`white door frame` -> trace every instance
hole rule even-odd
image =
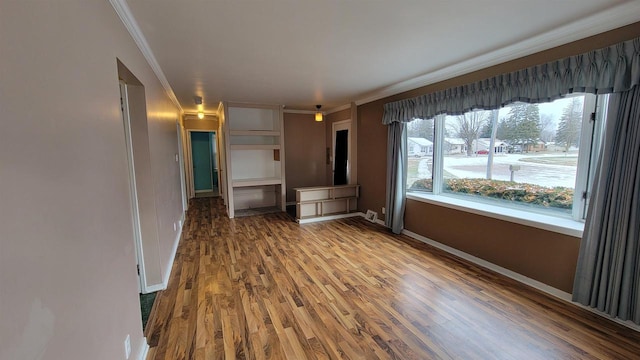
[[[129,177],[129,182],[131,209],[131,213],[133,225],[133,236],[135,245],[134,247],[136,256],[136,260],[138,268],[138,290],[143,293],[147,293],[143,252],[142,241],[142,232],[140,222],[140,217],[138,199],[136,184],[135,169],[131,131],[131,124],[129,112],[129,108],[127,86],[124,81],[120,81],[119,84],[121,100],[121,110],[125,135],[125,139]]]
[[[182,126],[179,121],[176,121],[177,134],[178,140],[178,159],[180,171],[181,192],[182,198],[183,214],[187,211],[188,207],[187,191],[186,186],[185,162],[184,155],[183,138],[184,134],[184,130]]]
[[[352,133],[351,128],[351,119],[346,119],[348,120],[339,121],[332,123],[332,158],[331,156],[332,166],[331,182],[334,186],[335,160],[336,138],[337,131],[344,130],[348,130],[348,138],[347,167],[347,184],[351,183],[351,170],[352,146],[351,137]]]
[[[219,159],[220,155],[218,146],[219,142],[219,133],[217,129],[187,129],[187,134],[186,138],[187,142],[188,166],[188,174],[190,187],[189,190],[189,198],[195,197],[195,187],[193,173],[193,161],[192,152],[191,137],[191,133],[196,132],[214,133],[216,140],[216,156],[217,164],[220,164]],[[219,195],[221,190],[220,187],[220,171],[217,172]],[[213,170],[212,172],[212,189],[213,187]]]

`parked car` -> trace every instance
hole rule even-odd
[[[489,153],[488,150],[479,150],[475,153],[477,154],[482,155],[487,155]]]

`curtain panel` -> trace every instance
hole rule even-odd
[[[391,229],[393,233],[400,234],[403,229],[404,223],[404,214],[406,203],[407,162],[407,156],[406,152],[407,146],[407,138],[406,134],[407,128],[407,124],[396,122],[388,126],[388,146],[387,159],[386,206],[387,212],[385,220],[385,225]]]
[[[591,199],[583,239],[578,260],[573,292],[573,300],[598,309],[612,316],[640,324],[640,252],[640,88],[636,87],[628,91],[612,95],[609,105],[611,111],[607,120],[604,145]]]
[[[485,80],[403,100],[384,104],[383,124],[387,125],[393,122],[409,122],[416,118],[429,119],[439,114],[460,115],[473,109],[492,110],[519,101],[530,103],[550,102],[572,92],[583,92],[599,94],[627,91],[640,82],[640,37],[622,43],[563,59],[496,76]]]

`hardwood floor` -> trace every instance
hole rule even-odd
[[[382,227],[357,218],[303,225],[299,225],[284,213],[233,219],[225,218],[221,198],[193,199],[167,290],[159,295],[146,334],[152,348],[147,359],[530,359],[640,359],[640,334],[574,306],[555,299],[500,275],[403,236],[395,236]]]

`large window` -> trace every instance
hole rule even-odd
[[[429,193],[449,196],[554,215],[583,219],[585,215],[589,189],[601,138],[601,131],[604,115],[606,96],[597,97],[589,94],[575,94],[552,102],[539,104],[515,103],[493,111],[478,110],[455,116],[440,115],[433,119],[417,119],[408,124],[408,162],[407,191],[413,194]]]

